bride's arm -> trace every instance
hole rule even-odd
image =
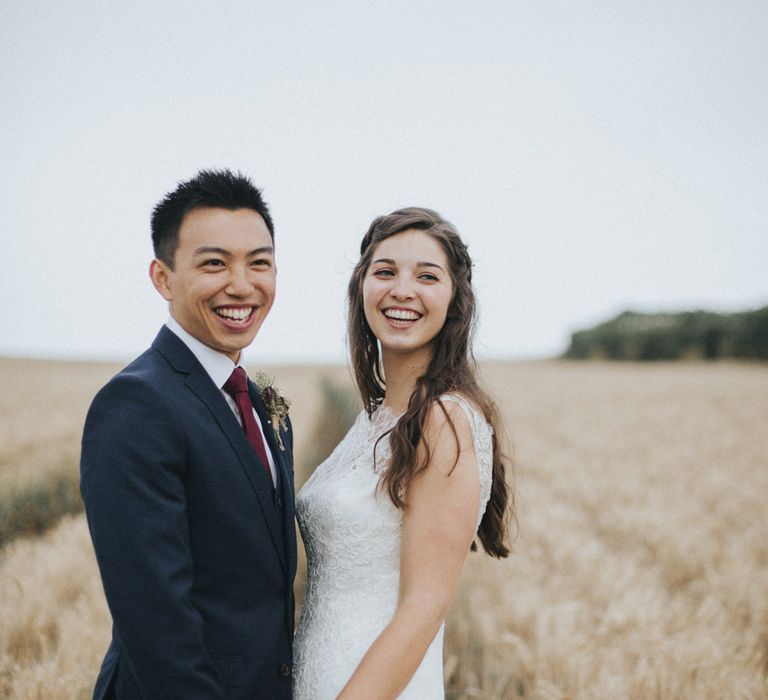
[[[439,406],[433,406],[428,417],[425,434],[431,457],[428,467],[414,478],[409,485],[403,519],[400,565],[400,584],[398,604],[393,618],[370,647],[339,696],[339,700],[386,700],[397,697],[414,675],[445,617],[457,587],[460,572],[475,532],[480,497],[479,480],[469,423],[463,410],[455,402],[444,402],[456,429],[459,440],[458,450],[452,430]]]

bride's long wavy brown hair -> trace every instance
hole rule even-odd
[[[384,400],[385,381],[378,343],[365,318],[362,288],[375,248],[384,239],[402,232],[415,229],[426,232],[439,242],[448,258],[453,287],[453,295],[444,325],[432,341],[433,355],[425,373],[418,378],[406,410],[389,433],[392,456],[380,482],[397,508],[404,508],[407,488],[412,478],[428,466],[430,455],[424,436],[425,421],[430,407],[436,403],[442,408],[458,442],[455,427],[439,398],[449,391],[464,396],[479,408],[493,429],[493,462],[491,496],[477,534],[487,554],[500,558],[508,555],[509,523],[514,511],[514,498],[505,476],[507,461],[501,448],[503,428],[498,409],[490,397],[478,384],[471,344],[476,318],[476,305],[472,283],[472,263],[466,247],[454,226],[432,210],[413,207],[401,209],[373,221],[361,243],[359,260],[353,272],[348,288],[348,323],[351,358],[354,375],[365,409],[370,416]],[[425,457],[419,460],[419,444]]]

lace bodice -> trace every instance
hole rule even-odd
[[[294,644],[294,697],[298,700],[330,700],[337,696],[372,643],[392,618],[398,598],[402,511],[394,506],[385,491],[376,492],[379,476],[391,456],[387,437],[378,444],[374,469],[373,449],[377,439],[395,425],[397,417],[381,406],[370,418],[362,411],[348,433],[326,461],[316,469],[297,496],[296,511],[308,558],[308,579],[303,609]],[[479,525],[490,495],[492,463],[492,432],[481,413],[462,397],[446,394],[443,399],[462,405],[470,423],[480,480]],[[443,632],[441,628],[414,677],[400,698],[443,700],[442,644]]]

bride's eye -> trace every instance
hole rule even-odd
[[[372,272],[373,276],[384,277],[389,277],[394,276],[394,272],[388,268],[382,268]]]

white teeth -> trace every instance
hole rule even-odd
[[[387,317],[396,320],[414,321],[419,319],[420,315],[413,311],[398,309],[388,309],[383,313]]]
[[[253,308],[222,308],[216,309],[216,313],[221,316],[236,321],[243,321],[250,317]]]

